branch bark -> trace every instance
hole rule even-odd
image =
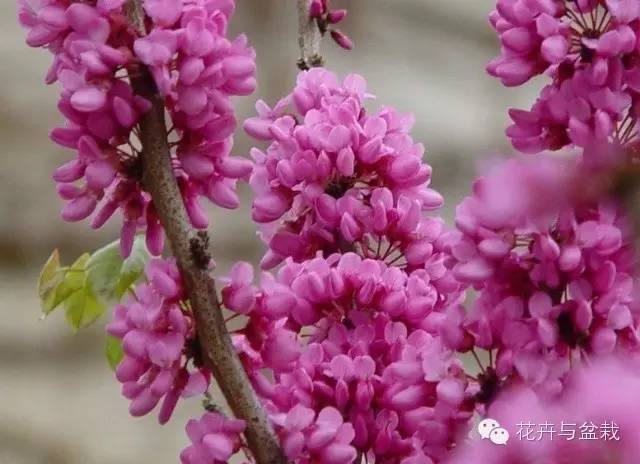
[[[640,276],[640,167],[637,163],[630,162],[629,164],[620,168],[613,178],[612,192],[607,192],[615,199],[626,209],[629,231],[632,236],[632,244],[634,249],[636,262],[636,273]]]
[[[245,435],[257,464],[282,464],[286,463],[277,439],[264,410],[251,385],[243,366],[233,347],[230,335],[227,331],[214,280],[202,259],[203,250],[206,255],[207,234],[196,231],[190,223],[173,171],[168,143],[164,101],[158,93],[155,83],[148,69],[143,68],[129,79],[135,92],[152,102],[152,109],[140,120],[143,173],[143,184],[151,195],[157,212],[168,238],[186,287],[195,317],[204,363],[210,368],[235,416],[245,420],[247,424]],[[140,0],[129,0],[127,7],[128,19],[141,35],[146,35],[144,12]]]
[[[299,69],[306,70],[315,67],[323,66],[324,62],[320,53],[321,33],[315,20],[310,17],[310,0],[297,0],[299,44],[301,54],[298,63]]]

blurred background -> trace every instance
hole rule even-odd
[[[116,221],[96,234],[84,223],[67,225],[58,217],[61,205],[50,177],[52,170],[71,155],[49,141],[48,132],[62,121],[56,111],[57,89],[42,83],[51,58],[45,51],[29,49],[23,44],[24,33],[16,23],[16,0],[1,0],[0,7],[0,138],[2,146],[0,173],[0,464],[173,464],[187,441],[183,431],[185,421],[199,412],[198,400],[180,406],[173,420],[164,427],[158,426],[154,415],[133,420],[103,355],[103,321],[73,337],[61,311],[42,322],[35,287],[39,269],[54,248],[58,248],[67,264],[84,251],[95,249],[117,238]],[[354,40],[357,48],[349,54],[326,40],[323,51],[328,67],[342,75],[353,71],[364,75],[379,102],[416,115],[413,138],[426,144],[428,161],[434,168],[433,186],[443,194],[447,202],[442,214],[450,224],[455,203],[467,194],[481,157],[510,152],[503,136],[508,106],[529,106],[535,97],[536,86],[508,90],[484,73],[484,65],[497,51],[497,41],[485,19],[493,4],[493,0],[334,0],[335,5],[349,8],[349,17],[342,27]],[[257,50],[259,90],[254,96],[237,100],[239,120],[253,114],[253,105],[258,96],[270,103],[289,91],[295,78],[298,53],[295,0],[239,0],[231,32],[245,32]],[[235,259],[256,261],[262,249],[249,218],[249,196],[243,188],[243,207],[233,212],[211,210],[214,254],[222,274]],[[246,154],[251,144],[243,134],[237,133],[236,154]]]

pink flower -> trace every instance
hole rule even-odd
[[[242,264],[242,278],[239,265],[235,265],[228,285],[222,288],[223,301],[229,308],[241,313],[254,315],[276,321],[286,316],[303,325],[314,324],[324,317],[339,318],[351,311],[372,304],[378,305],[376,310],[387,313],[396,320],[401,320],[413,326],[427,326],[430,320],[424,320],[433,312],[440,312],[450,304],[457,302],[461,296],[458,285],[451,285],[451,276],[447,274],[443,263],[414,271],[409,276],[397,268],[373,259],[364,259],[352,253],[330,255],[327,259],[319,257],[299,264],[288,259],[275,278],[265,272],[259,289],[255,289],[248,279],[251,275],[246,265]],[[238,304],[237,295],[241,295],[242,304]]]
[[[352,50],[354,46],[353,41],[345,34],[338,30],[331,30],[330,34],[332,39],[341,47],[346,50]]]
[[[351,50],[353,46],[352,40],[340,31],[334,28],[334,25],[343,21],[347,15],[347,10],[343,9],[331,9],[330,0],[310,0],[309,11],[310,17],[315,20],[321,33],[324,35],[328,30],[331,37],[338,45],[347,50]]]
[[[626,123],[624,128],[618,124],[631,110],[633,99],[626,90],[611,88],[608,84],[602,85],[594,84],[588,71],[578,70],[571,79],[567,79],[560,84],[552,84],[544,88],[539,98],[530,111],[510,109],[510,115],[514,123],[506,131],[516,149],[526,153],[536,153],[546,149],[557,150],[569,144],[585,147],[612,138],[623,144],[631,143],[633,131],[626,132],[627,128]]]
[[[566,2],[553,3],[536,0],[526,4],[518,0],[499,0],[496,9],[490,16],[491,25],[499,32],[502,47],[500,56],[491,62],[488,67],[490,73],[500,78],[505,85],[520,85],[535,75],[543,72],[554,65],[574,61],[576,67],[589,66],[599,59],[622,55],[632,52],[636,37],[628,24],[638,18],[638,7],[627,2],[603,2],[587,1],[581,6]],[[611,14],[611,20],[607,22],[596,20],[596,14]]]
[[[53,130],[50,138],[60,145],[77,151],[77,157],[57,169],[54,174],[60,196],[68,202],[62,213],[64,220],[79,221],[93,215],[92,227],[100,227],[119,209],[123,211],[122,250],[124,255],[129,254],[135,232],[148,223],[147,238],[150,250],[156,255],[163,249],[163,235],[157,226],[158,222],[148,196],[139,185],[138,153],[129,143],[131,132],[141,116],[150,108],[150,103],[134,94],[129,84],[114,77],[130,61],[120,42],[108,42],[113,24],[112,12],[118,12],[123,2],[99,2],[96,8],[78,2],[69,6],[56,1],[46,1],[33,8],[24,2],[20,11],[21,22],[30,32],[29,44],[33,46],[47,46],[56,56],[47,77],[48,84],[58,80],[62,88],[59,108],[67,120],[65,126]]]
[[[279,429],[278,433],[281,437],[283,449],[288,458],[298,462],[320,462],[330,464],[346,464],[354,462],[357,456],[357,452],[350,444],[354,436],[353,426],[349,423],[343,423],[342,415],[335,408],[327,407],[321,410],[316,417],[314,411],[301,405],[293,407],[288,413],[274,416],[273,421]]]
[[[182,464],[210,464],[225,463],[241,448],[241,434],[247,425],[241,420],[230,420],[217,413],[207,411],[199,420],[190,419],[185,428],[192,444],[181,452],[180,458]]]
[[[174,25],[182,15],[183,5],[182,0],[144,0],[144,9],[148,16],[159,26],[170,27]]]
[[[145,7],[158,26],[171,27],[171,29],[156,29],[146,37],[136,40],[134,49],[138,57],[150,67],[161,93],[166,96],[178,140],[174,159],[186,205],[192,221],[198,227],[206,227],[207,221],[195,199],[197,195],[202,195],[223,208],[236,208],[239,203],[235,190],[236,180],[246,177],[251,171],[250,161],[229,157],[233,143],[232,136],[236,124],[230,99],[231,95],[249,95],[255,88],[255,53],[247,44],[246,37],[240,36],[231,42],[225,36],[228,19],[233,10],[233,2],[208,3],[196,2],[183,11],[182,1],[147,0]]]

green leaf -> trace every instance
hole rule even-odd
[[[53,297],[50,302],[50,307],[49,311],[45,311],[45,316],[61,305],[75,290],[68,285],[65,281],[64,281],[59,284],[55,290]]]
[[[85,277],[84,274],[84,267],[86,262],[90,256],[88,253],[83,254],[73,265],[68,268],[60,267],[59,252],[55,250],[45,264],[41,272],[38,284],[38,291],[41,301],[41,305],[44,316],[49,314],[68,298],[73,293],[84,286]]]
[[[95,296],[90,289],[85,287],[72,293],[64,302],[67,319],[75,334],[80,329],[86,327],[92,323],[107,310],[107,306],[97,300]]]
[[[119,339],[107,334],[105,348],[105,353],[108,363],[112,370],[114,370],[120,362],[124,356],[121,342]]]
[[[74,332],[91,324],[109,308],[119,302],[125,293],[143,276],[144,268],[150,257],[143,237],[136,237],[131,255],[124,261],[120,254],[119,242],[112,243],[98,250],[94,254],[84,253],[70,267],[61,267],[59,253],[55,250],[43,267],[38,282],[38,291],[41,301],[42,310],[45,316],[61,305],[65,308],[66,317]]]
[[[144,237],[138,236],[135,241],[130,256],[123,262],[120,274],[120,279],[116,288],[116,295],[119,301],[133,285],[143,276],[145,266],[151,257],[146,247]]]
[[[41,302],[42,310],[45,316],[52,311],[59,303],[56,304],[56,297],[57,289],[64,279],[64,274],[60,268],[60,260],[58,251],[56,248],[52,253],[41,270],[38,281],[38,292]]]
[[[63,284],[71,291],[75,291],[84,288],[86,281],[85,267],[91,256],[89,253],[84,253],[67,269]]]
[[[117,303],[131,286],[142,276],[144,267],[150,256],[146,249],[144,238],[139,236],[135,240],[131,255],[124,261],[121,256],[119,242],[114,242],[102,248],[94,253],[86,264],[87,278],[87,284],[97,298],[104,303],[110,305]]]
[[[96,251],[86,263],[87,285],[100,300],[108,304],[111,304],[117,301],[116,294],[116,287],[120,278],[120,273],[123,261],[120,253],[119,244],[114,242]]]

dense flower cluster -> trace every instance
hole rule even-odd
[[[127,47],[126,28],[124,22],[117,23],[111,19],[122,2],[102,2],[94,7],[87,4],[50,0],[32,6],[27,0],[20,3],[20,21],[28,30],[27,43],[34,47],[47,47],[54,55],[54,61],[47,75],[47,83],[59,82],[62,90],[58,107],[67,121],[65,127],[56,129],[50,134],[54,142],[77,151],[77,157],[56,170],[54,174],[60,196],[68,202],[62,212],[64,220],[77,221],[90,216],[100,206],[92,221],[94,227],[101,227],[118,208],[123,214],[122,242],[125,255],[129,252],[139,223],[148,221],[150,225],[149,248],[156,253],[162,248],[162,235],[153,208],[149,206],[149,196],[144,193],[135,179],[135,173],[138,168],[134,149],[130,145],[131,134],[140,118],[151,107],[149,102],[135,95],[131,87],[121,76],[133,58]]]
[[[235,343],[242,355],[251,377],[277,428],[289,457],[297,462],[352,463],[357,452],[375,458],[375,462],[430,462],[442,459],[458,434],[464,431],[473,409],[474,387],[468,383],[461,364],[452,351],[442,345],[439,334],[446,322],[443,308],[459,299],[459,293],[439,284],[443,273],[417,270],[410,274],[379,260],[364,259],[351,252],[297,263],[288,258],[276,277],[264,273],[258,289],[253,284],[252,268],[247,264],[236,264],[222,293],[224,306],[249,317],[249,323],[235,335]],[[331,417],[333,433],[306,431],[313,424],[314,415]],[[313,457],[317,449],[333,455],[316,461]],[[261,372],[265,368],[271,369],[275,378],[273,383]],[[325,447],[335,435],[340,438],[336,444]],[[348,427],[349,432],[335,434],[340,427]]]
[[[640,398],[637,393],[640,386],[640,375],[637,365],[614,358],[595,361],[592,365],[580,367],[572,373],[569,385],[560,398],[552,401],[542,400],[530,390],[522,388],[512,390],[499,397],[490,410],[490,416],[509,432],[510,438],[505,446],[496,446],[488,440],[475,439],[459,447],[447,464],[496,464],[531,463],[560,464],[579,462],[634,464],[640,455],[640,444],[638,440],[639,420],[636,412],[640,406]],[[542,424],[549,424],[541,435]],[[565,423],[564,436],[559,436]]]
[[[244,34],[232,41],[226,39],[228,21],[236,6],[233,0],[211,2],[203,0],[188,2],[182,0],[160,1],[145,0],[145,9],[156,25],[150,34],[137,40],[134,45],[135,54],[151,71],[160,92],[165,97],[175,134],[175,161],[181,189],[190,218],[196,227],[203,228],[207,226],[207,219],[197,202],[197,195],[202,195],[223,208],[236,208],[239,203],[235,190],[236,180],[251,173],[251,162],[229,156],[233,143],[232,135],[236,125],[233,107],[230,100],[232,95],[250,95],[255,89],[255,51],[247,46],[247,40]]]
[[[146,267],[147,282],[137,286],[134,295],[127,302],[116,307],[113,321],[106,327],[109,334],[122,340],[124,355],[116,370],[116,377],[122,384],[123,395],[131,400],[130,413],[134,416],[146,415],[162,400],[159,416],[160,423],[168,422],[180,397],[187,397],[205,393],[209,382],[209,373],[198,365],[193,358],[195,354],[188,349],[195,336],[194,318],[184,305],[185,294],[177,267],[172,261],[153,260]],[[193,367],[188,365],[193,360]]]
[[[255,194],[253,205],[253,220],[269,225],[262,231],[270,249],[261,263],[266,268],[271,268],[289,256],[299,260],[313,257],[318,250],[328,253],[352,249],[365,257],[413,265],[439,254],[434,244],[442,229],[441,220],[422,216],[422,211],[435,209],[443,203],[440,195],[427,187],[432,169],[422,161],[423,145],[414,143],[409,134],[413,119],[388,107],[370,115],[363,106],[368,96],[364,79],[357,75],[349,75],[340,83],[333,73],[322,68],[300,73],[294,91],[271,108],[261,101],[256,105],[259,116],[246,120],[244,130],[257,139],[272,142],[265,151],[254,148],[251,153],[256,163],[250,182]]]
[[[122,0],[101,0],[93,4],[63,0],[43,0],[32,3],[21,0],[19,16],[23,26],[28,29],[27,43],[34,47],[46,47],[55,57],[47,76],[47,83],[59,82],[62,90],[58,108],[66,119],[66,125],[51,132],[51,138],[61,146],[76,150],[77,156],[54,172],[60,196],[68,202],[61,213],[65,220],[78,221],[93,215],[91,226],[98,229],[119,209],[122,213],[122,252],[129,255],[136,231],[141,228],[146,231],[149,250],[158,255],[163,249],[163,232],[153,204],[140,183],[142,170],[138,140],[140,119],[151,107],[150,102],[134,93],[130,81],[142,72],[141,64],[148,65],[169,109],[173,126],[169,134],[173,139],[175,169],[193,224],[202,229],[208,221],[196,201],[196,195],[204,195],[222,207],[235,207],[239,203],[235,194],[235,180],[248,174],[251,168],[249,162],[229,158],[235,121],[229,96],[250,94],[255,87],[253,51],[246,46],[246,38],[240,37],[231,43],[225,38],[227,21],[234,8],[233,0],[221,1],[145,0],[144,7],[151,20],[149,34],[143,38],[128,22],[124,15]]]
[[[515,147],[521,151],[534,153],[547,149],[555,150],[571,144],[584,147],[598,140],[613,139],[623,144],[634,146],[638,143],[637,111],[640,71],[638,64],[639,55],[637,46],[640,14],[640,6],[634,1],[608,0],[547,1],[543,0],[499,0],[496,9],[490,16],[491,24],[500,36],[502,54],[488,64],[488,71],[508,86],[520,85],[538,74],[547,73],[553,81],[544,88],[530,111],[512,109],[510,113],[514,123],[506,132]]]
[[[446,270],[444,264],[417,270],[409,274],[394,266],[387,265],[380,260],[362,258],[354,253],[336,254],[324,258],[319,257],[299,263],[288,258],[275,277],[267,273],[262,276],[260,297],[256,296],[256,289],[252,286],[253,274],[251,266],[246,263],[240,263],[234,266],[227,284],[222,291],[224,305],[235,312],[257,315],[275,322],[286,316],[299,327],[318,324],[325,317],[329,321],[339,321],[352,310],[364,310],[370,306],[373,313],[384,312],[394,320],[401,321],[411,328],[423,328],[431,331],[429,315],[434,312],[439,314],[450,305],[460,301],[462,295]]]
[[[563,378],[573,362],[586,357],[637,348],[640,311],[635,296],[636,290],[633,277],[634,257],[627,238],[625,220],[618,206],[605,201],[597,201],[575,206],[566,201],[572,174],[578,167],[575,161],[563,161],[541,156],[531,160],[513,159],[495,168],[474,184],[474,192],[457,207],[456,221],[460,234],[449,242],[454,259],[453,271],[457,279],[473,285],[480,292],[464,321],[464,330],[473,336],[475,346],[497,352],[495,365],[483,379],[486,388],[495,388],[496,378],[515,377],[547,393],[557,393],[561,388]]]

